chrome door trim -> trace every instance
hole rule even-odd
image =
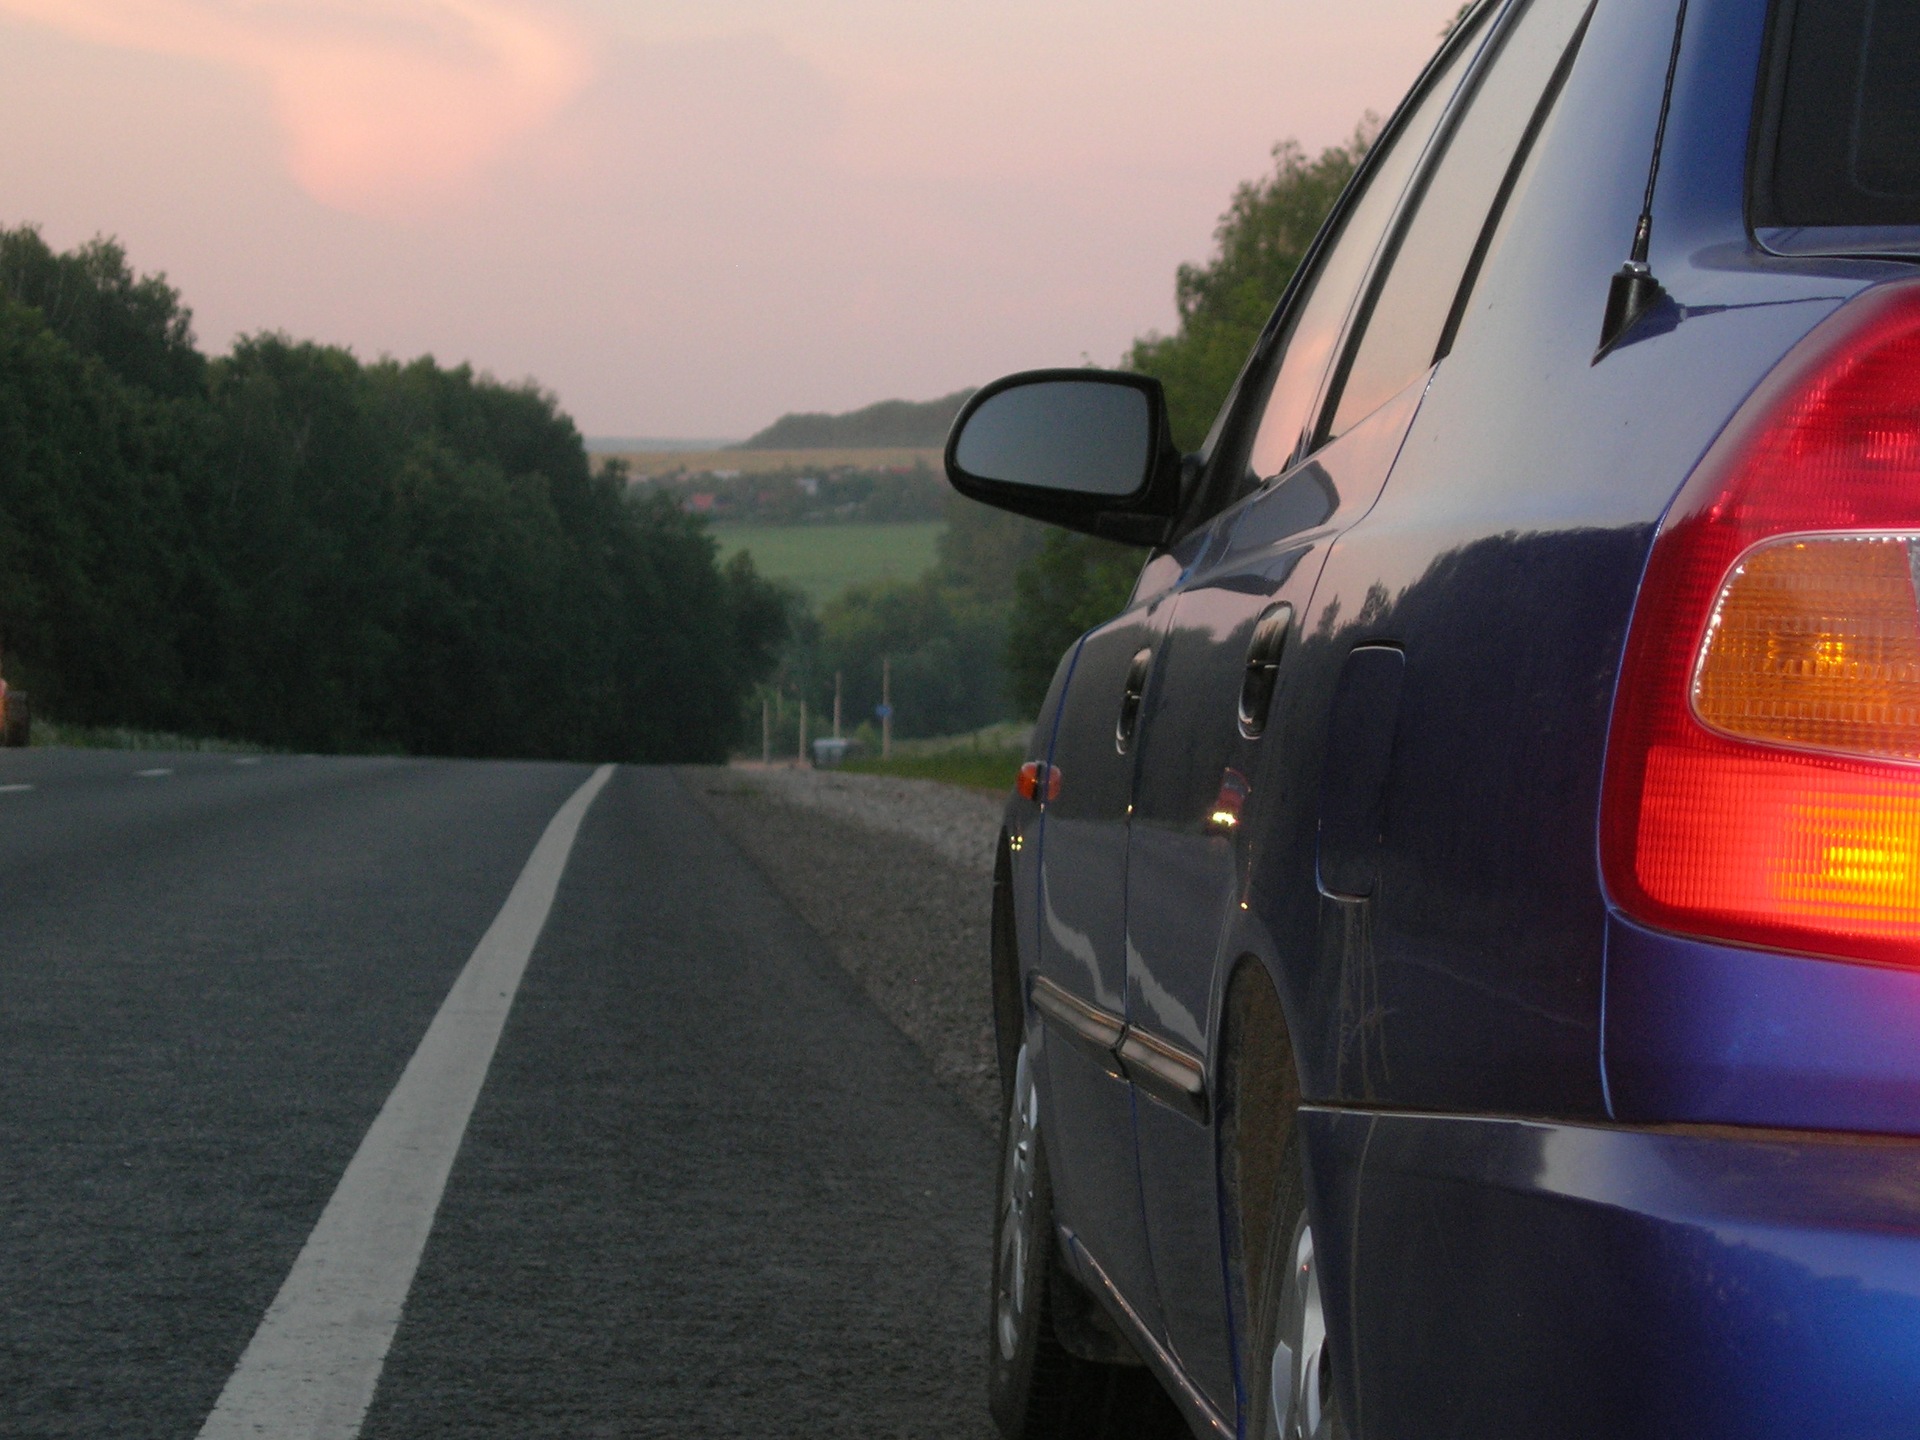
[[[1114,1050],[1125,1034],[1124,1019],[1082,999],[1043,975],[1035,974],[1030,980],[1029,993],[1032,1006],[1049,1026],[1088,1055],[1112,1078],[1123,1081],[1126,1077]]]
[[[1115,1052],[1129,1078],[1140,1089],[1154,1099],[1186,1114],[1203,1125],[1208,1121],[1208,1103],[1204,1061],[1180,1047],[1151,1034],[1130,1026]]]
[[[1050,1026],[1093,1057],[1114,1078],[1128,1080],[1147,1096],[1205,1125],[1210,1115],[1205,1060],[1180,1046],[1129,1024],[1124,1017],[1088,1002],[1044,975],[1034,974],[1029,983],[1030,1004]]]

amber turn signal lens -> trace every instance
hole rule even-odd
[[[1916,598],[1910,537],[1832,535],[1778,540],[1748,552],[1725,579],[1693,677],[1693,710],[1704,725],[1732,737],[1768,744],[1893,760],[1920,760],[1920,604]]]
[[[1058,798],[1061,784],[1061,772],[1056,768],[1037,761],[1027,761],[1021,766],[1016,778],[1015,789],[1022,798],[1044,804]]]

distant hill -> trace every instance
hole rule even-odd
[[[782,449],[942,447],[953,420],[973,391],[969,389],[923,403],[889,399],[846,414],[790,413],[733,448],[753,450]]]

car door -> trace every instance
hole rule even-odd
[[[1197,1089],[1184,1095],[1143,1064],[1134,1068],[1142,1099],[1136,1118],[1141,1196],[1168,1344],[1194,1379],[1223,1410],[1235,1394],[1227,1268],[1211,1097],[1218,1013],[1236,918],[1244,906],[1251,845],[1285,764],[1265,752],[1267,708],[1281,687],[1332,538],[1363,516],[1383,489],[1417,409],[1479,240],[1490,228],[1587,0],[1537,0],[1507,7],[1486,47],[1464,36],[1400,130],[1299,309],[1246,457],[1259,488],[1215,522],[1212,542],[1175,597],[1140,727],[1126,876],[1129,1041],[1159,1051],[1162,1070],[1191,1077]],[[1347,335],[1329,373],[1325,314]]]
[[[1125,1024],[1126,976],[1124,933],[1127,827],[1134,773],[1132,735],[1155,644],[1170,611],[1169,590],[1185,563],[1178,555],[1161,554],[1148,561],[1126,611],[1083,636],[1077,647],[1058,711],[1049,759],[1058,785],[1045,807],[1039,834],[1038,942],[1028,981],[1027,1003],[1042,1022],[1045,1112],[1042,1117],[1057,1218],[1081,1250],[1151,1326],[1158,1316],[1136,1178],[1131,1093],[1112,1050]]]

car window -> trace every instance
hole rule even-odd
[[[1339,335],[1361,283],[1408,180],[1477,49],[1473,36],[1464,37],[1405,123],[1383,141],[1388,148],[1378,157],[1364,191],[1349,208],[1339,231],[1298,300],[1249,455],[1250,477],[1264,481],[1283,471],[1295,455]],[[1475,22],[1483,26],[1486,6]]]
[[[1409,217],[1401,220],[1384,273],[1376,278],[1349,347],[1345,373],[1336,378],[1330,397],[1335,415],[1326,435],[1338,436],[1399,392],[1434,363],[1459,291],[1517,158],[1587,12],[1589,0],[1536,0],[1496,39],[1499,49],[1481,75],[1438,160],[1428,171]]]
[[[1482,240],[1475,249],[1439,343],[1436,360],[1449,353],[1481,279],[1504,245],[1517,207],[1511,202],[1528,188],[1542,150],[1537,141],[1544,132],[1585,32],[1584,19],[1549,87],[1497,197],[1493,213],[1485,220]],[[1589,4],[1586,16],[1591,17],[1593,5]]]
[[[1920,223],[1920,54],[1920,6],[1886,0],[1823,0],[1795,5],[1780,19],[1778,33],[1784,44],[1774,107],[1778,125],[1771,165],[1771,203],[1762,223],[1793,225],[1910,225]]]

